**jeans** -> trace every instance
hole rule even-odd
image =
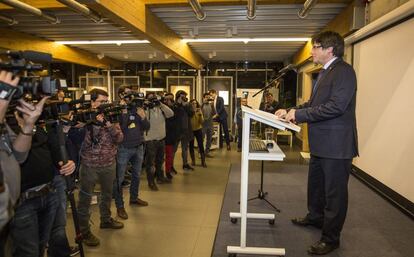
[[[144,155],[144,148],[143,143],[137,147],[131,148],[126,148],[119,145],[117,157],[116,172],[116,178],[113,184],[113,195],[115,199],[115,203],[117,208],[124,208],[123,192],[122,185],[125,175],[128,163],[130,162],[132,166],[131,176],[130,195],[130,200],[137,200],[138,198],[140,179],[140,173],[142,168],[142,164]]]
[[[209,153],[211,146],[212,141],[213,129],[212,125],[206,125],[208,126],[203,126],[202,131],[203,135],[203,139],[206,138],[206,145],[205,150],[206,154]]]
[[[15,208],[15,214],[10,224],[10,233],[13,243],[13,257],[38,257],[43,255],[46,245],[49,239],[56,213],[60,203],[58,192],[50,192],[45,195],[26,200]]]
[[[155,174],[157,178],[161,178],[164,177],[162,167],[164,160],[165,143],[164,140],[152,140],[146,142],[146,151],[145,164],[148,182],[149,185],[154,183],[154,174],[152,174],[152,168],[155,164]]]
[[[181,142],[182,154],[183,165],[188,165],[188,157],[187,153],[189,145],[189,139],[187,135],[181,135],[180,139],[175,142],[174,147],[174,156],[175,158],[175,153],[177,152],[180,141]],[[174,161],[174,158],[173,159]]]
[[[189,145],[190,155],[193,163],[195,164],[195,157],[194,144],[194,140],[197,140],[198,148],[201,156],[202,164],[205,164],[205,154],[204,150],[202,136],[202,132],[200,128],[199,130],[193,131],[194,134],[194,138],[191,140]]]
[[[78,207],[79,221],[80,229],[83,234],[89,233],[90,229],[89,221],[90,219],[90,207],[92,196],[96,182],[99,182],[101,186],[101,194],[99,204],[100,217],[101,223],[109,222],[111,216],[111,212],[110,207],[111,207],[113,184],[115,177],[116,170],[115,169],[115,162],[109,166],[103,167],[88,167],[81,163],[80,174],[80,187]]]
[[[70,256],[71,251],[66,233],[66,205],[67,201],[66,192],[66,184],[65,177],[61,176],[55,176],[53,183],[59,198],[59,202],[49,241],[48,254],[49,257],[66,257]]]

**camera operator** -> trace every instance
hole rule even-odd
[[[122,184],[129,161],[132,167],[131,174],[130,196],[129,205],[147,206],[149,204],[138,197],[139,193],[140,175],[144,156],[144,132],[150,128],[150,124],[146,117],[143,108],[135,106],[128,106],[122,114],[120,121],[120,126],[124,135],[124,139],[118,148],[116,170],[116,178],[113,189],[116,207],[118,216],[123,219],[128,219],[128,215],[124,207]],[[127,86],[123,86],[118,89],[118,94],[121,100],[121,104],[131,105],[132,98],[131,93],[133,93],[132,89]]]
[[[204,119],[203,125],[202,127],[203,139],[206,138],[206,142],[205,155],[207,157],[213,157],[209,154],[210,150],[212,141],[213,129],[213,117],[215,113],[213,105],[213,98],[212,100],[209,93],[204,93],[203,98],[203,103],[201,107],[201,109]]]
[[[166,127],[165,150],[165,169],[166,177],[171,180],[173,178],[172,173],[177,173],[173,168],[174,150],[174,146],[178,139],[177,121],[175,113],[174,100],[174,95],[171,93],[166,93],[164,96],[164,103],[173,110],[174,116],[166,119]]]
[[[181,142],[182,153],[183,167],[184,170],[193,170],[195,169],[188,164],[188,158],[187,154],[189,143],[193,137],[193,133],[191,125],[191,118],[194,114],[192,107],[189,103],[187,98],[187,94],[184,90],[180,90],[176,92],[175,98],[176,98],[174,109],[177,112],[175,113],[177,121],[177,130],[179,131],[178,138],[174,146],[174,156],[177,151],[179,143]]]
[[[173,117],[174,113],[168,106],[160,102],[154,92],[148,92],[146,97],[148,101],[148,105],[145,112],[150,124],[150,129],[145,134],[146,151],[145,164],[147,174],[147,178],[150,189],[157,192],[158,188],[154,181],[154,174],[152,174],[152,168],[155,163],[155,174],[157,183],[162,184],[172,182],[165,177],[162,169],[162,165],[164,161],[164,157],[166,130],[166,119]]]
[[[281,106],[274,98],[272,93],[268,92],[266,92],[265,95],[265,101],[261,103],[259,108],[260,110],[274,114],[277,110],[281,108]]]
[[[96,116],[97,123],[87,125],[85,138],[81,150],[80,187],[78,208],[79,212],[79,224],[83,237],[83,242],[89,246],[96,246],[100,244],[100,240],[91,232],[89,223],[90,217],[90,206],[95,184],[99,181],[101,188],[101,197],[99,205],[100,215],[100,229],[122,229],[124,224],[112,218],[110,209],[112,197],[113,184],[116,172],[115,165],[116,163],[117,145],[123,141],[123,135],[119,124],[113,124],[105,119],[103,113]],[[104,90],[98,89],[94,89],[90,91],[91,99],[91,107],[95,109],[108,101],[108,94]]]
[[[15,210],[15,214],[10,224],[10,232],[12,240],[13,250],[13,256],[43,256],[45,248],[51,234],[52,228],[56,217],[57,211],[61,204],[61,198],[55,187],[55,177],[62,175],[67,176],[73,173],[75,169],[75,163],[71,159],[64,165],[59,145],[57,128],[54,124],[48,125],[42,123],[35,126],[33,133],[33,140],[29,154],[25,162],[21,164],[21,196]],[[22,124],[22,120],[17,114],[16,117],[20,127]]]
[[[31,146],[32,136],[32,132],[35,123],[42,111],[46,98],[42,99],[38,104],[34,106],[20,99],[20,105],[15,108],[23,114],[22,127],[20,133],[16,136],[5,123],[5,117],[11,98],[12,98],[19,80],[18,76],[13,78],[12,72],[0,71],[0,85],[1,89],[0,104],[0,254],[4,253],[4,245],[7,235],[6,225],[12,216],[13,208],[20,194],[20,168],[18,164],[24,161]]]

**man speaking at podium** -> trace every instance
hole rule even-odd
[[[323,65],[315,84],[309,101],[287,111],[283,109],[276,111],[275,116],[284,117],[290,121],[300,123],[308,122],[309,131],[309,142],[311,157],[309,166],[308,183],[308,213],[305,217],[292,219],[293,224],[301,226],[314,226],[322,229],[322,238],[308,249],[309,254],[325,255],[339,247],[341,231],[346,217],[348,201],[348,184],[349,174],[351,170],[352,158],[358,155],[356,123],[355,112],[357,82],[355,72],[351,66],[342,60],[344,49],[344,40],[337,32],[325,31],[311,38],[313,46],[311,53],[314,63]]]

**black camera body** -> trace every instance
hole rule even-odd
[[[43,70],[43,65],[35,62],[49,63],[53,60],[50,54],[32,51],[6,51],[10,62],[0,63],[0,69],[11,72],[15,75],[19,75],[23,72],[29,73]],[[30,99],[40,99],[42,95],[55,95],[60,85],[59,80],[53,79],[50,77],[26,76],[21,76],[16,92],[13,96],[13,99],[19,99],[23,97]]]

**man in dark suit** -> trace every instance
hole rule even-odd
[[[221,97],[217,95],[217,91],[214,89],[210,89],[212,90],[209,90],[210,95],[214,100],[214,106],[216,114],[213,118],[218,121],[221,125],[221,128],[224,130],[225,138],[227,146],[227,150],[231,150],[230,143],[230,139],[228,130],[227,113],[225,109],[224,103],[224,99]]]
[[[322,238],[308,249],[308,253],[322,255],[330,252],[339,247],[341,231],[346,217],[348,201],[348,193],[347,189],[349,174],[351,170],[352,158],[358,155],[357,136],[355,112],[357,82],[355,72],[351,66],[342,60],[344,49],[344,40],[337,32],[326,31],[312,37],[312,52],[313,62],[324,65],[314,86],[310,100],[304,104],[291,109],[286,114],[286,110],[280,110],[276,112],[276,116],[283,117],[290,121],[300,123],[307,122],[309,127],[309,141],[311,157],[309,166],[308,183],[308,213],[305,217],[292,219],[293,224],[301,226],[314,226],[322,229]]]

